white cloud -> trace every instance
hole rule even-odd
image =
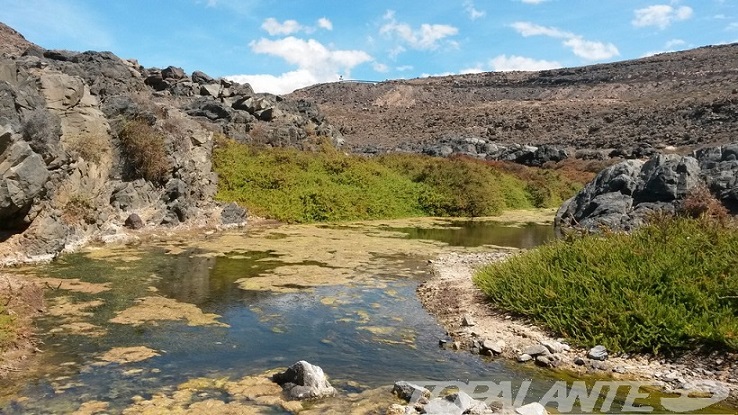
[[[663,30],[674,22],[687,20],[693,16],[693,8],[686,6],[677,7],[670,5],[654,5],[643,8],[634,11],[635,16],[631,23],[636,27],[642,27],[655,26]]]
[[[439,24],[431,24],[423,23],[419,28],[413,29],[408,23],[401,23],[396,20],[394,11],[388,11],[384,16],[385,23],[380,29],[380,34],[389,37],[396,37],[411,48],[419,50],[432,50],[437,49],[440,45],[442,40],[450,36],[455,36],[458,32],[457,28],[449,25]],[[395,52],[400,49],[394,48]]]
[[[403,72],[411,70],[412,70],[415,68],[411,65],[401,65],[403,66],[399,66],[395,69],[398,71]]]
[[[443,73],[432,74],[426,73],[422,73],[420,76],[420,78],[436,77],[444,77],[448,76],[457,75],[456,73],[452,72],[441,72]]]
[[[524,37],[537,36],[545,36],[563,40],[562,44],[566,47],[570,48],[575,55],[586,60],[594,61],[608,59],[619,55],[619,51],[614,44],[588,40],[584,39],[582,36],[553,27],[548,27],[539,25],[529,22],[515,22],[511,26]]]
[[[288,35],[296,33],[303,30],[303,26],[295,20],[286,20],[281,23],[274,18],[269,17],[262,24],[261,28],[268,32],[271,36],[282,35]]]
[[[540,4],[548,0],[521,0],[521,2],[528,4],[536,4],[534,5]]]
[[[686,43],[684,40],[680,39],[673,39],[666,42],[666,48],[670,49],[673,48],[686,45]]]
[[[619,51],[615,45],[611,43],[604,43],[596,41],[589,41],[579,36],[575,36],[564,41],[564,45],[570,47],[575,55],[587,60],[594,61],[608,59],[619,55]]]
[[[326,79],[319,77],[307,70],[301,69],[295,71],[291,71],[280,75],[263,74],[247,75],[232,75],[225,78],[242,84],[249,83],[256,92],[265,92],[277,94],[286,94],[303,87],[323,82],[338,81],[340,76],[336,76],[330,79]]]
[[[648,51],[640,57],[647,57],[652,56],[658,54],[672,52],[676,51],[678,47],[687,45],[686,41],[679,39],[673,39],[666,42],[662,50]]]
[[[464,8],[469,18],[473,21],[486,16],[486,11],[483,11],[476,9],[473,0],[464,0]]]
[[[318,20],[318,26],[326,30],[331,31],[333,30],[333,25],[331,21],[327,18],[323,17]]]
[[[377,62],[376,61],[373,65],[373,69],[377,72],[384,73],[389,72],[389,67],[385,64]]]
[[[541,35],[557,38],[567,38],[575,36],[573,33],[562,31],[556,28],[543,26],[528,22],[516,22],[511,25],[518,32],[525,37]]]
[[[274,40],[262,38],[257,41],[252,41],[249,46],[254,53],[274,56],[284,60],[291,65],[295,65],[299,69],[276,76],[272,75],[235,75],[227,77],[238,82],[249,82],[256,91],[279,94],[288,93],[298,88],[321,82],[329,82],[338,80],[340,75],[349,79],[351,70],[358,65],[372,61],[372,57],[364,51],[358,50],[340,50],[330,49],[314,39],[305,40],[290,36],[282,39]]]
[[[474,74],[484,72],[484,71],[482,68],[478,67],[472,67],[470,68],[465,68],[459,71],[459,74]]]
[[[273,17],[267,18],[260,27],[272,36],[276,36],[280,35],[285,36],[295,34],[300,32],[309,33],[313,33],[319,28],[330,31],[333,29],[333,25],[331,21],[324,17],[317,20],[317,27],[307,26],[302,25],[298,21],[291,19],[280,22]]]
[[[563,67],[560,63],[556,61],[538,60],[531,58],[514,55],[509,56],[505,55],[500,55],[490,60],[490,65],[494,71],[535,71],[558,68]]]

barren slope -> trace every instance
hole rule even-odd
[[[333,125],[340,126],[348,144],[353,150],[372,149],[417,148],[419,143],[454,137],[477,137],[504,143],[556,144],[581,148],[613,148],[640,143],[692,146],[735,139],[738,125],[738,44],[702,48],[617,63],[534,72],[487,73],[383,82],[375,84],[344,82],[317,85],[293,92],[292,97],[316,101]]]

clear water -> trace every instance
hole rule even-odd
[[[370,278],[344,284],[281,293],[241,290],[234,281],[269,272],[284,262],[274,251],[249,251],[247,242],[242,250],[216,255],[184,243],[182,252],[173,254],[158,246],[125,248],[115,251],[120,261],[97,259],[87,254],[68,254],[52,264],[32,270],[37,275],[111,283],[112,290],[97,294],[74,293],[75,300],[104,300],[87,320],[108,330],[101,338],[70,334],[45,334],[42,357],[46,368],[23,384],[0,384],[6,399],[0,403],[0,414],[70,413],[89,400],[109,402],[111,414],[120,412],[137,395],[147,398],[164,388],[172,388],[192,377],[238,378],[304,360],[320,365],[344,393],[389,384],[402,379],[468,380],[508,380],[539,379],[529,397],[541,396],[555,379],[552,374],[501,360],[493,361],[472,354],[441,349],[437,341],[446,336],[442,327],[423,309],[414,291],[427,274],[427,258],[416,258],[388,261]],[[191,327],[182,322],[160,322],[136,327],[108,322],[118,312],[131,306],[138,298],[152,295],[151,285],[157,289],[155,294],[197,305],[204,312],[218,314],[229,327],[200,326]],[[500,227],[477,223],[438,230],[407,230],[409,237],[442,240],[456,244],[469,243],[519,246],[549,240],[548,231],[535,227],[503,228],[504,243],[490,235],[500,234]],[[162,354],[139,363],[97,365],[99,355],[113,348],[144,345]],[[46,316],[39,321],[42,332],[48,332],[62,323],[60,317]],[[49,297],[70,295],[64,290],[50,290]],[[418,277],[406,277],[409,268]],[[136,260],[121,259],[132,255]]]

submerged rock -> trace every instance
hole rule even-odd
[[[337,391],[331,385],[320,367],[309,363],[305,361],[298,361],[283,372],[273,375],[272,380],[281,386],[291,399],[303,400],[306,399],[318,399],[335,395]]]

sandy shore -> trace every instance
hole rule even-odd
[[[527,348],[545,343],[565,342],[536,326],[493,309],[472,282],[472,276],[475,269],[492,262],[504,260],[510,255],[515,255],[514,250],[482,253],[462,254],[452,253],[443,255],[432,262],[433,276],[418,288],[418,294],[423,304],[440,322],[454,341],[453,347],[472,350],[475,339],[479,343],[487,339],[492,344],[503,345],[500,357],[517,360]],[[555,353],[552,366],[576,374],[653,382],[668,391],[713,392],[728,389],[732,400],[738,399],[738,354],[716,352],[709,354],[695,352],[671,359],[646,355],[611,355],[604,361],[589,359],[587,349],[566,346],[565,350]],[[462,324],[465,316],[471,316],[474,325]],[[524,364],[543,364],[534,359]]]

